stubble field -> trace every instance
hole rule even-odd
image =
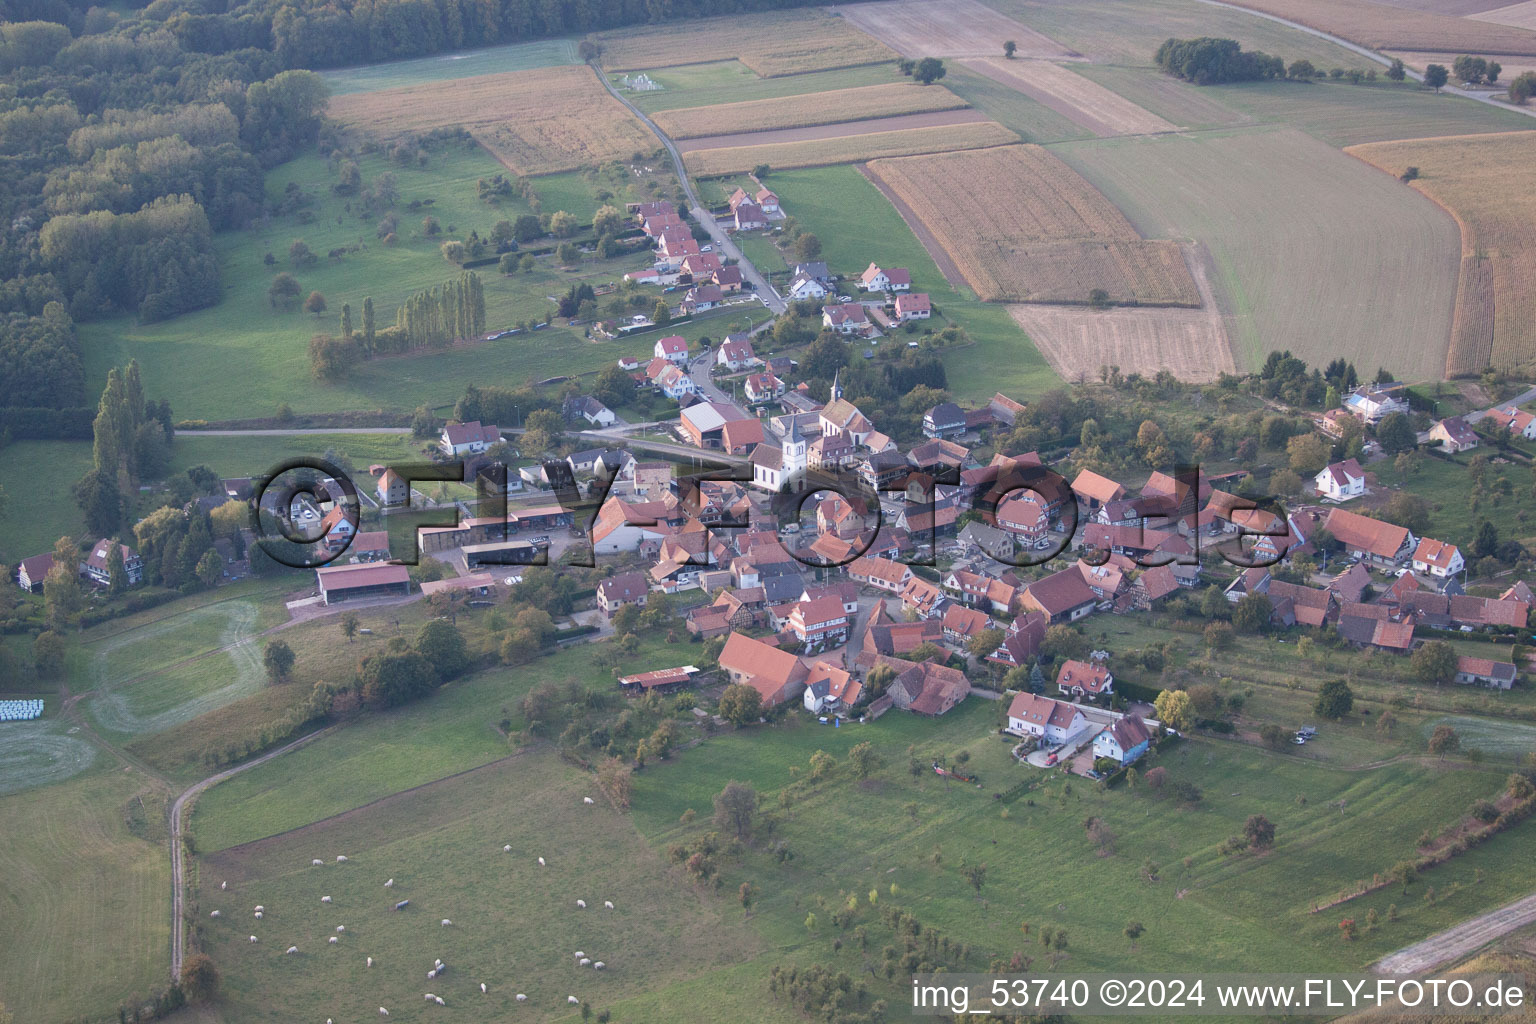
[[[964,108],[967,102],[941,86],[926,87],[903,81],[781,98],[729,103],[662,111],[655,114],[653,120],[672,139],[687,139],[731,133],[764,131],[857,121],[894,115]]]
[[[1536,55],[1536,32],[1422,10],[1396,8],[1367,0],[1232,0],[1239,6],[1285,18],[1374,49],[1440,50],[1459,52]]]
[[[701,176],[741,173],[761,164],[783,169],[827,166],[885,157],[927,153],[939,153],[997,146],[1018,141],[1013,132],[995,122],[984,121],[977,123],[879,132],[813,141],[731,147],[698,151],[687,155],[686,164],[691,174]]]
[[[965,60],[964,65],[981,74],[1017,89],[1096,135],[1103,137],[1125,134],[1145,134],[1176,130],[1177,126],[1091,80],[1058,65],[1044,61],[1022,61],[991,57]]]
[[[1530,285],[1536,278],[1536,195],[1529,186],[1529,170],[1536,155],[1536,131],[1387,142],[1353,147],[1347,151],[1395,176],[1410,166],[1418,167],[1421,175],[1411,186],[1450,211],[1462,229],[1455,329],[1445,369],[1449,373],[1478,373],[1487,365],[1509,370],[1527,370],[1536,360],[1536,344],[1529,327],[1536,315],[1536,293]]]
[[[557,67],[497,74],[340,96],[332,100],[329,115],[347,124],[384,136],[444,127],[465,127],[516,174],[544,174],[597,164],[656,149],[654,136],[620,103],[610,95],[588,67]]]
[[[880,2],[838,6],[834,10],[863,31],[887,44],[906,57],[971,57],[998,54],[1004,40],[1014,40],[1020,57],[1066,58],[1079,55],[1051,38],[975,0],[880,0]]]
[[[1466,17],[1476,20],[1519,28],[1536,32],[1536,0],[1523,0],[1523,2],[1467,14]]]
[[[893,50],[862,32],[850,21],[818,11],[804,10],[700,19],[687,23],[629,28],[596,34],[591,38],[602,48],[601,65],[609,71],[642,70],[735,59],[765,78],[892,61],[898,56]]]
[[[1082,177],[1048,151],[1036,146],[1011,146],[964,154],[947,154],[872,162],[867,170],[898,195],[947,251],[978,295],[987,301],[1084,302],[1093,289],[1104,289],[1115,303],[1198,306],[1199,296],[1176,243],[1145,240],[1115,206]],[[961,190],[950,187],[954,181],[974,182],[976,187]]]

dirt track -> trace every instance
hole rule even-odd
[[[862,175],[874,185],[893,205],[933,260],[950,286],[957,289],[969,286],[959,268],[933,235],[905,202],[865,163],[857,163],[856,167]]]
[[[1536,892],[1521,899],[1467,921],[1384,957],[1372,967],[1376,973],[1397,975],[1424,972],[1469,955],[1484,945],[1536,920]]]
[[[938,127],[986,122],[990,119],[977,109],[964,108],[910,114],[825,125],[709,136],[677,141],[677,145],[683,153],[732,147],[815,141],[906,129]]]

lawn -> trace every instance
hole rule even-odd
[[[1059,144],[1050,148],[1110,198],[1146,238],[1196,239],[1208,248],[1216,266],[1212,281],[1240,367],[1256,367],[1270,350],[1288,349],[1314,366],[1341,355],[1360,365],[1383,366],[1405,381],[1439,377],[1444,371],[1461,245],[1456,225],[1444,212],[1395,181],[1297,130],[1265,127],[1169,136],[1111,139]],[[1395,253],[1392,260],[1360,260],[1360,252]]]
[[[548,39],[322,72],[333,96],[472,77],[489,74],[579,63],[575,42],[570,39]]]
[[[164,806],[134,772],[94,772],[64,783],[0,798],[0,820],[7,822],[6,841],[0,844],[0,898],[8,940],[0,945],[0,988],[7,1009],[20,1021],[54,1024],[84,1019],[103,1020],[132,993],[148,995],[164,988],[169,946],[169,863],[162,817]]]
[[[4,516],[0,518],[0,559],[12,565],[20,559],[50,551],[58,537],[66,534],[81,538],[85,533],[84,519],[71,496],[71,490],[77,481],[93,467],[91,442],[49,441],[18,441],[0,448],[0,478],[4,483],[9,500]],[[37,499],[46,495],[50,500],[46,505]]]
[[[766,182],[779,196],[786,211],[820,238],[823,258],[834,273],[857,276],[871,262],[910,269],[914,291],[928,291],[945,316],[966,329],[975,345],[946,354],[945,362],[951,393],[967,401],[984,401],[1000,390],[1022,401],[1061,383],[1001,305],[982,304],[968,291],[951,290],[936,265],[893,206],[852,166],[842,166],[807,170],[774,172]]]
[[[388,248],[374,236],[377,217],[346,213],[344,200],[329,193],[334,174],[319,157],[301,157],[269,173],[267,189],[276,198],[293,182],[314,199],[307,214],[275,217],[267,227],[218,235],[226,293],[220,305],[146,327],[123,317],[80,327],[90,380],[103,381],[108,367],[139,359],[150,396],[169,398],[178,418],[217,420],[270,415],[285,402],[297,411],[388,408],[407,411],[420,403],[450,404],[469,382],[516,384],[558,375],[597,370],[623,353],[649,351],[650,342],[590,343],[578,331],[554,326],[543,332],[425,354],[376,359],[360,365],[344,382],[331,386],[312,379],[306,346],[314,332],[338,332],[342,305],[351,304],[354,324],[360,326],[363,299],[373,297],[379,326],[393,324],[396,305],[412,293],[458,276],[459,269],[440,258],[439,243],[448,237],[466,238],[473,229],[485,235],[494,223],[528,211],[520,199],[508,199],[495,208],[477,199],[477,181],[505,171],[489,154],[474,146],[435,151],[426,168],[402,168],[375,156],[360,160],[365,182],[389,170],[399,181],[399,244]],[[488,325],[492,328],[545,319],[552,308],[548,298],[583,280],[596,285],[616,282],[625,271],[644,264],[642,257],[587,262],[578,274],[543,266],[528,274],[501,275],[494,266],[479,269],[486,296]],[[290,269],[305,291],[320,290],[329,306],[323,316],[273,311],[265,294],[272,275]],[[553,212],[585,195],[576,216],[591,216],[594,190],[577,174],[550,180],[543,210]],[[321,260],[309,268],[291,268],[287,257],[290,241],[301,237]],[[446,232],[434,238],[421,237],[421,220],[429,212]],[[325,257],[332,248],[362,244],[365,250],[336,260]],[[428,200],[433,205],[408,212],[410,202]],[[263,264],[269,252],[276,264]]]

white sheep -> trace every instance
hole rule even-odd
[[[568,1004],[575,1005],[579,1005],[580,1001],[578,998],[572,995],[567,997]]]
[[[253,908],[255,912],[260,912],[264,911],[264,905],[257,905]]]
[[[585,805],[592,805],[596,802],[590,797],[584,797],[583,801]]]
[[[381,1006],[379,1010],[380,1015],[385,1016],[389,1016],[389,1011],[385,1008]]]
[[[506,844],[508,845],[504,845],[503,850],[505,852],[511,852],[512,848],[510,844]]]
[[[250,943],[257,943],[258,939],[256,936],[252,935],[249,938]]]
[[[369,955],[366,959],[366,966],[370,968],[373,966],[373,958]]]
[[[392,888],[394,884],[394,880],[395,879],[391,878],[384,883],[384,887],[388,888]]]
[[[613,901],[605,901],[604,904],[605,908],[611,910],[615,909]]]
[[[579,962],[579,966],[584,967],[592,965],[592,961],[588,958],[582,958]]]
[[[337,863],[344,863],[348,862],[348,858],[344,855],[339,855],[335,858]]]
[[[287,954],[297,954],[298,952],[297,946],[290,946],[286,951]]]
[[[311,862],[311,866],[319,866],[323,865],[323,861],[318,858],[314,858]]]
[[[488,990],[486,984],[482,982],[480,985],[480,989],[484,995]]]
[[[227,890],[227,886],[228,884],[226,880],[221,883],[221,890]]]
[[[538,864],[541,866],[546,866],[546,861],[541,855],[538,859]]]
[[[339,940],[336,936],[331,936],[328,940],[328,944],[338,944]]]
[[[347,930],[344,925],[338,925],[336,929],[337,933],[343,933]]]
[[[216,919],[221,917],[221,912],[218,910],[213,910],[210,915],[211,917]]]
[[[438,1006],[446,1006],[445,1002],[442,997],[435,997],[434,1000]]]
[[[441,920],[441,926],[445,927],[453,925],[452,924],[451,920],[446,918]]]
[[[517,993],[515,999],[519,1002],[524,1002],[527,1000],[527,996],[522,993]]]
[[[429,992],[424,994],[424,1001],[430,1002],[435,998],[435,994]]]
[[[586,952],[577,950],[573,953],[574,959],[579,960],[587,955],[584,953]]]
[[[600,961],[596,961],[593,965],[594,969],[601,970],[605,969],[606,966],[604,962]]]
[[[434,966],[440,969],[445,966],[444,962],[439,958],[434,958]]]
[[[327,904],[332,903],[332,896],[326,895],[321,897],[321,902]]]
[[[586,904],[584,900],[578,899],[576,902],[577,907],[582,909],[586,909]]]
[[[255,911],[253,917],[258,920],[263,918],[263,913],[260,911]]]
[[[428,972],[427,975],[428,980],[432,980],[436,978],[437,972],[435,969]]]

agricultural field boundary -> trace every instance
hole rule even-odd
[[[988,57],[963,59],[963,66],[998,83],[1015,89],[1051,110],[1100,137],[1178,131],[1179,127],[1084,76],[1075,74],[1054,63],[1033,60],[1023,61]]]
[[[854,138],[858,136],[917,129],[942,128],[960,125],[990,123],[990,118],[981,111],[966,107],[955,109],[912,113],[862,120],[796,128],[744,132],[685,139],[677,142],[679,150],[685,154],[710,150],[760,145],[790,145],[798,143]]]
[[[942,86],[924,87],[903,82],[855,87],[781,98],[659,110],[650,117],[669,137],[677,141],[713,136],[859,122],[889,116],[965,108],[970,104]]]
[[[930,256],[951,288],[958,289],[969,287],[963,274],[953,259],[933,234],[909,206],[866,161],[855,165],[856,169],[890,201],[893,206]]]

